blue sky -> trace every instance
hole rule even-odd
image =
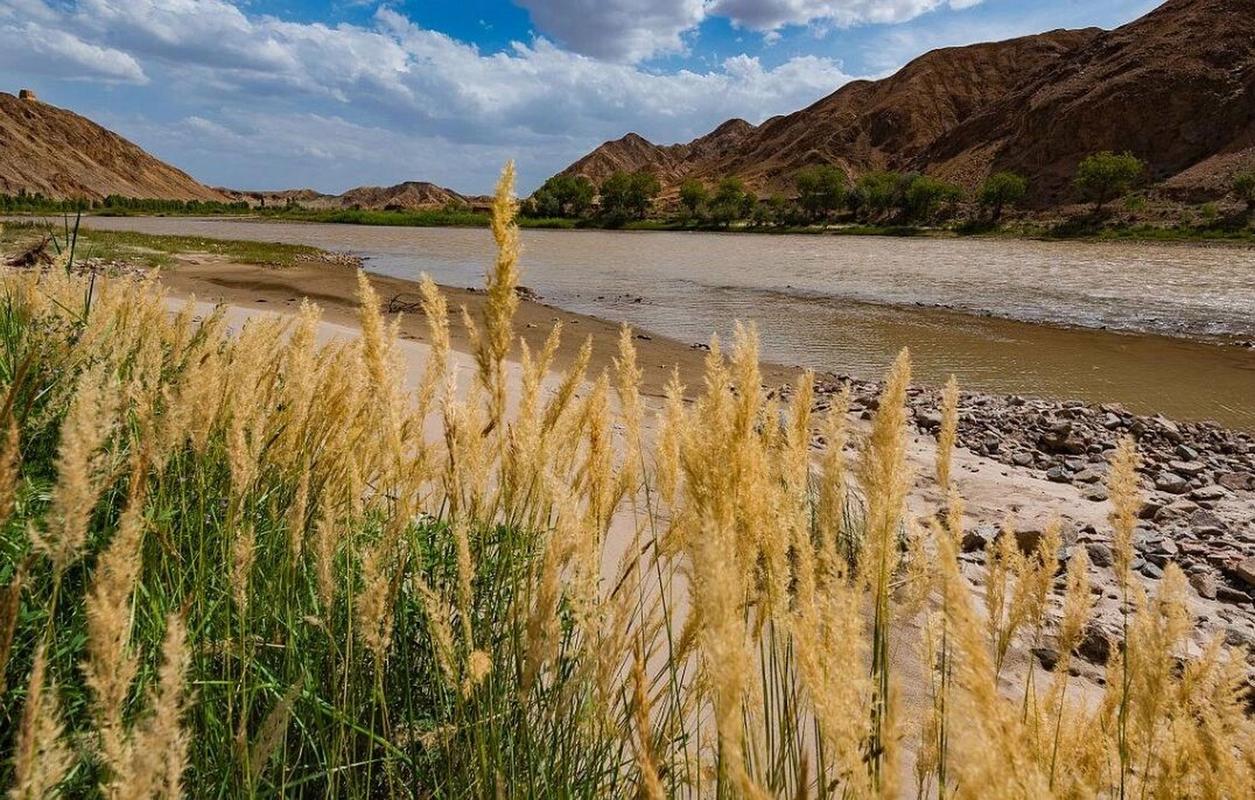
[[[86,114],[208,183],[243,188],[309,187],[337,192],[356,185],[426,179],[469,193],[486,192],[505,159],[516,158],[525,191],[601,142],[632,130],[660,143],[689,140],[735,115],[755,122],[806,106],[854,78],[884,76],[929,49],[1018,36],[1060,27],[1119,26],[1154,8],[1158,0],[390,0],[0,0],[0,72],[9,84],[0,90],[35,89],[46,101]]]

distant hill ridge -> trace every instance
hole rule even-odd
[[[386,187],[366,186],[354,188],[338,195],[321,193],[311,189],[271,191],[248,191],[224,190],[234,199],[246,201],[253,205],[284,205],[290,202],[311,209],[344,209],[357,208],[371,210],[416,210],[439,209],[451,206],[478,207],[485,206],[489,198],[478,196],[468,196],[432,183],[419,181],[408,181]]]
[[[661,146],[633,133],[600,146],[562,171],[600,181],[616,170],[648,170],[658,176],[667,195],[688,177],[712,182],[731,174],[761,193],[791,189],[794,175],[805,165],[836,164],[853,176],[880,169],[924,172],[971,187],[996,170],[1011,170],[1029,177],[1037,205],[1067,201],[1076,164],[1091,152],[1129,150],[1147,162],[1152,177],[1166,190],[1188,197],[1217,196],[1236,170],[1255,168],[1255,0],[1170,0],[1145,16],[1117,29],[1060,30],[998,42],[936,50],[919,57],[885,80],[852,82],[807,108],[754,125],[734,119],[690,143]]]
[[[290,201],[311,208],[345,208],[417,210],[481,204],[485,198],[470,197],[428,182],[409,181],[388,187],[359,187],[337,196],[306,189],[260,192],[241,191],[206,186],[182,171],[154,157],[135,144],[83,116],[40,101],[33,91],[23,90],[17,96],[0,91],[0,195],[37,194],[54,200],[73,199],[101,200],[110,195],[149,200],[232,202],[243,200],[254,205],[283,205]]]

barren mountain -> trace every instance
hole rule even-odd
[[[201,184],[185,173],[153,157],[131,142],[79,115],[41,102],[27,92],[20,97],[0,92],[0,193],[14,195],[23,190],[56,199],[73,198],[101,199],[110,194],[149,199],[228,200],[224,193]]]
[[[387,187],[364,186],[355,188],[338,195],[324,194],[311,189],[272,191],[229,191],[234,198],[248,202],[253,205],[281,206],[290,202],[312,209],[338,209],[357,208],[373,210],[414,210],[437,209],[452,205],[475,205],[487,201],[484,197],[466,196],[452,190],[428,182],[409,181]]]
[[[960,178],[980,177],[991,170],[1010,169],[1030,176],[1044,197],[1063,197],[1078,160],[1097,150],[1130,150],[1148,163],[1152,178],[1176,192],[1215,196],[1235,170],[1255,165],[1251,150],[1255,142],[1255,0],[1170,0],[1143,18],[1095,38],[1053,69],[1039,71],[999,101],[955,127],[931,146],[917,165]]]
[[[737,119],[688,144],[657,146],[634,134],[604,144],[565,170],[599,180],[615,169],[647,169],[657,174],[667,190],[689,176],[712,181],[726,175],[738,175],[761,192],[790,189],[795,171],[808,164],[833,163],[855,176],[874,169],[915,170],[937,174],[972,187],[992,171],[1009,168],[1030,177],[1040,202],[1064,201],[1076,165],[1088,152],[1129,149],[1149,163],[1152,177],[1176,193],[1217,193],[1232,172],[1255,161],[1255,0],[1170,0],[1149,15],[1115,30],[1062,30],[1000,42],[942,49],[927,53],[884,80],[852,82],[806,109],[752,126]]]

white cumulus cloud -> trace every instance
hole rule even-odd
[[[983,0],[712,0],[706,5],[709,15],[726,17],[735,25],[760,31],[775,31],[785,26],[818,23],[845,26],[874,23],[901,23],[941,8],[961,9],[977,5]]]
[[[540,38],[491,54],[441,32],[420,27],[394,8],[382,6],[367,25],[303,23],[248,13],[246,6],[224,0],[22,0],[0,17],[0,33],[34,25],[61,33],[36,40],[20,34],[0,43],[1,60],[20,74],[36,74],[29,65],[57,63],[57,76],[139,82],[151,79],[134,114],[118,114],[123,133],[143,144],[160,140],[161,152],[178,163],[184,154],[203,154],[203,141],[219,141],[221,151],[255,149],[281,129],[286,144],[261,165],[263,183],[264,172],[291,177],[304,169],[319,188],[343,188],[347,170],[327,170],[326,161],[340,158],[365,180],[381,182],[430,177],[454,163],[465,169],[454,188],[478,192],[490,186],[503,152],[517,156],[525,181],[534,184],[602,141],[633,130],[658,142],[682,141],[703,134],[733,115],[756,121],[807,105],[850,79],[832,59],[802,55],[769,67],[744,54],[708,69],[656,72],[622,61],[595,59]],[[184,109],[183,122],[160,137],[140,119],[146,114],[168,119],[172,108]],[[198,177],[221,184],[232,170],[207,157]],[[356,136],[371,144],[358,148],[343,144]],[[57,48],[63,58],[48,58],[47,48]],[[482,159],[450,157],[456,150]],[[269,121],[241,127],[241,119]],[[413,147],[398,146],[400,140],[423,143]],[[249,137],[233,141],[226,133]]]
[[[538,28],[570,49],[583,54],[610,60],[634,62],[661,53],[678,52],[684,49],[682,34],[696,27],[705,17],[705,0],[516,0],[517,4],[527,9]]]

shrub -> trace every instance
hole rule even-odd
[[[912,178],[907,184],[902,196],[904,216],[910,220],[925,222],[933,220],[938,214],[943,204],[959,202],[963,195],[962,189],[956,185],[925,175],[919,175]]]
[[[603,182],[600,188],[601,212],[611,220],[643,219],[647,216],[657,195],[661,189],[658,179],[649,172],[628,173],[620,171],[612,174]]]
[[[988,209],[993,220],[997,221],[1001,219],[1006,208],[1015,206],[1023,200],[1027,193],[1027,181],[1024,177],[1012,172],[1002,171],[990,175],[982,185],[979,194],[979,200],[982,206]]]
[[[754,196],[746,190],[744,183],[740,178],[729,176],[721,180],[710,202],[710,214],[713,221],[726,227],[732,222],[747,218],[753,210],[756,201]]]
[[[1255,212],[1255,172],[1245,172],[1235,175],[1232,181],[1232,192],[1238,200],[1244,203],[1248,212]]]
[[[691,178],[685,180],[681,185],[679,192],[679,198],[682,206],[691,217],[697,217],[709,199],[709,192],[704,184],[700,181]]]
[[[812,221],[818,221],[826,218],[844,206],[847,176],[840,168],[832,165],[815,165],[804,168],[797,173],[795,180],[799,204],[810,217]]]
[[[530,211],[532,216],[566,218],[585,216],[591,207],[596,191],[591,181],[583,175],[566,175],[560,174],[550,178],[533,194]]]
[[[869,217],[883,216],[899,205],[903,188],[904,178],[900,173],[888,171],[876,171],[861,176],[857,182],[858,198],[858,207]]]
[[[1142,175],[1145,169],[1145,163],[1130,153],[1116,154],[1108,151],[1091,154],[1079,164],[1074,181],[1074,186],[1082,198],[1095,203],[1095,212],[1101,212],[1106,203],[1126,193]]]

